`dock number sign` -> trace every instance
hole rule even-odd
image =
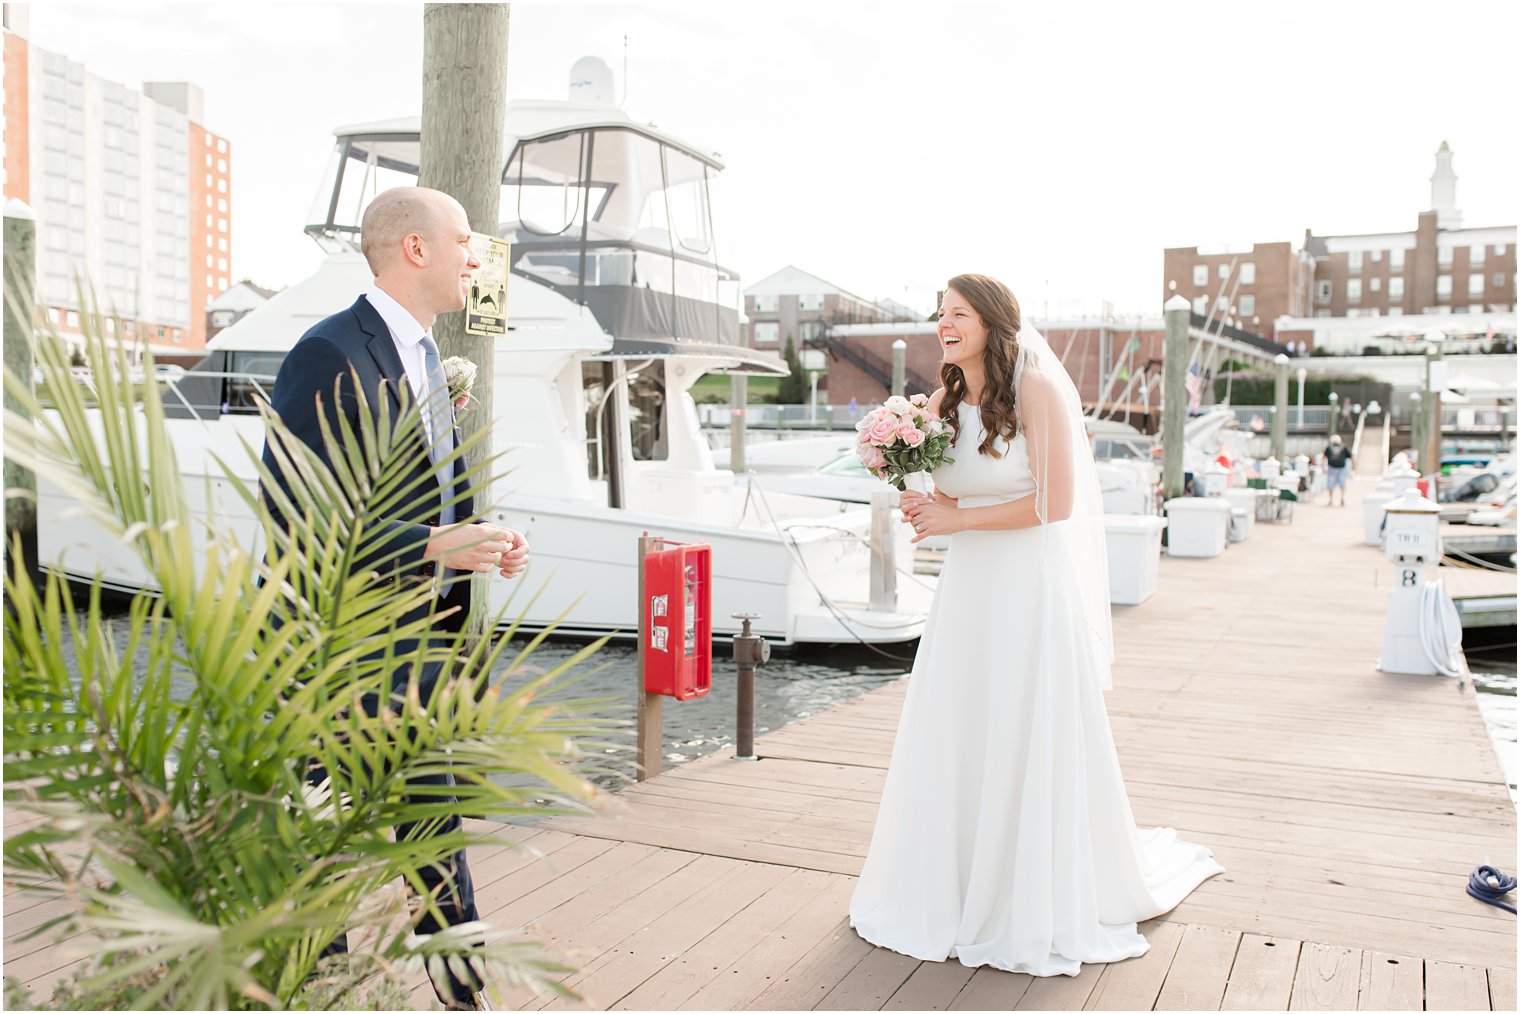
[[[471,233],[471,249],[481,266],[474,272],[466,309],[466,333],[474,336],[495,338],[505,336],[507,328],[507,288],[510,259],[510,244],[500,238],[477,233]]]

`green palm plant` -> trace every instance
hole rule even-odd
[[[124,617],[111,620],[97,584],[79,609],[56,572],[38,580],[16,566],[6,575],[4,735],[5,803],[33,820],[3,846],[8,879],[68,899],[67,912],[36,931],[96,941],[73,999],[82,1004],[168,1009],[338,1008],[400,1000],[399,987],[430,967],[469,965],[497,983],[568,995],[557,979],[565,972],[532,943],[477,922],[419,938],[411,929],[434,900],[421,894],[423,870],[488,837],[469,823],[450,833],[428,834],[452,816],[510,817],[593,808],[597,794],[589,779],[614,721],[598,714],[607,702],[575,698],[569,689],[601,642],[590,644],[547,672],[531,675],[526,663],[542,634],[507,664],[502,656],[517,627],[496,638],[430,637],[434,591],[388,577],[380,521],[408,499],[437,493],[400,486],[423,423],[417,405],[361,411],[358,429],[326,433],[332,469],[263,408],[282,483],[260,463],[260,478],[273,507],[221,465],[261,524],[268,559],[189,511],[160,400],[133,388],[124,349],[106,343],[99,313],[90,313],[84,337],[95,380],[93,393],[72,380],[62,342],[37,341],[34,351],[53,404],[45,413],[20,377],[3,378],[26,410],[5,419],[5,453],[66,492],[135,553],[157,588],[133,597]],[[393,669],[444,660],[456,675],[424,702],[413,685],[384,708]],[[323,958],[327,946],[346,930],[355,944],[350,957]],[[450,789],[418,787],[413,780],[447,770],[456,777]],[[410,822],[423,832],[396,840],[393,827]],[[331,777],[316,787],[305,776],[316,765]],[[397,619],[419,607],[428,615],[408,624]],[[488,460],[469,472],[477,478],[498,463]]]

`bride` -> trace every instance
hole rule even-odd
[[[1021,326],[1019,305],[1004,284],[982,275],[951,278],[942,301],[938,333],[943,352],[942,384],[928,405],[954,432],[953,460],[934,472],[935,494],[904,493],[901,507],[918,540],[935,534],[952,536],[933,605],[914,664],[869,851],[850,905],[850,923],[866,941],[927,961],[948,959],[1036,975],[1077,974],[1083,962],[1111,962],[1144,954],[1149,946],[1135,924],[1172,909],[1203,880],[1223,870],[1207,849],[1180,841],[1172,829],[1136,830],[1100,692],[1110,687],[1112,644],[1101,498],[1077,392],[1057,357],[1036,330]]]

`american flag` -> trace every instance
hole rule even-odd
[[[1192,363],[1185,379],[1185,385],[1188,396],[1189,410],[1194,413],[1200,410],[1202,386],[1197,364]]]

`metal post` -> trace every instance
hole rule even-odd
[[[1171,499],[1183,496],[1185,491],[1183,461],[1186,415],[1188,401],[1184,377],[1188,366],[1188,333],[1191,307],[1187,300],[1178,294],[1167,301],[1164,308],[1165,332],[1163,355],[1163,488],[1165,498]]]
[[[1434,342],[1426,351],[1425,390],[1423,402],[1426,414],[1426,426],[1424,432],[1426,445],[1422,450],[1421,474],[1438,475],[1441,468],[1442,430],[1441,407],[1441,392],[1445,385],[1445,366],[1441,344],[1443,335],[1438,331],[1426,336]],[[1432,487],[1432,495],[1437,491]]]
[[[892,382],[891,395],[902,396],[905,392],[905,376],[906,342],[899,338],[892,343]]]
[[[896,534],[892,514],[899,495],[889,489],[872,490],[871,500],[869,608],[873,611],[895,612],[897,601],[896,576]]]
[[[810,392],[810,423],[816,427],[817,422],[817,383],[818,375],[817,371],[809,370]]]
[[[1415,453],[1417,465],[1423,465],[1424,444],[1425,424],[1423,397],[1422,391],[1411,392],[1410,427],[1410,440],[1409,449]]]
[[[759,618],[760,614],[747,612],[735,612],[731,616],[742,621],[742,632],[734,637],[734,655],[738,676],[737,687],[738,693],[736,722],[736,760],[757,760],[754,749],[754,692],[756,667],[769,659],[770,649],[768,642],[751,632],[751,621]]]
[[[638,704],[637,713],[636,780],[643,781],[660,773],[663,748],[663,711],[664,695],[647,693],[643,653],[648,634],[647,594],[644,561],[648,553],[658,549],[664,540],[657,537],[641,536],[638,541],[637,561],[638,573],[638,600],[637,689]]]
[[[3,361],[7,370],[29,388],[33,382],[33,347],[37,309],[36,290],[36,221],[32,209],[18,199],[7,200],[4,211],[3,270],[4,315],[3,322]],[[36,562],[36,476],[6,457],[3,468],[5,496],[5,555],[7,567],[30,568]],[[23,407],[6,389],[3,405],[7,410],[23,414]],[[10,561],[11,540],[20,537],[22,560]]]
[[[1271,432],[1271,454],[1280,462],[1284,460],[1286,444],[1288,390],[1288,369],[1289,361],[1286,355],[1279,353],[1273,360],[1275,369],[1274,407]]]
[[[1300,367],[1297,371],[1298,388],[1297,419],[1297,428],[1301,431],[1304,427],[1304,410],[1305,384],[1307,373],[1306,368]]]
[[[747,436],[747,375],[739,371],[731,375],[730,463],[731,469],[735,475],[743,475],[747,470],[745,447]]]
[[[1329,411],[1327,421],[1327,429],[1326,436],[1327,440],[1331,437],[1335,435],[1339,408],[1338,404],[1339,400],[1339,394],[1331,390],[1328,396]]]

